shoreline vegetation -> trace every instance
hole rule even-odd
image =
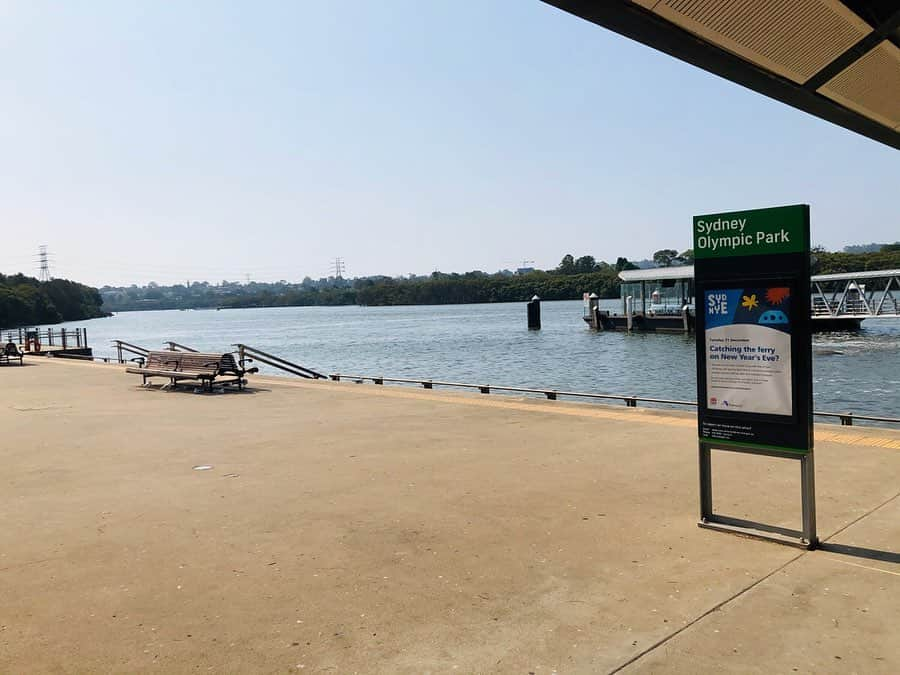
[[[391,277],[379,276],[351,279],[332,277],[315,280],[308,278],[299,283],[283,281],[242,283],[225,281],[215,284],[204,282],[164,286],[152,283],[142,287],[102,287],[104,308],[110,311],[138,311],[142,310],[365,305],[375,306],[459,304],[505,302],[521,302],[536,294],[543,300],[579,300],[584,292],[592,292],[603,298],[619,298],[618,271],[637,268],[635,264],[621,257],[613,264],[595,260],[592,256],[573,257],[567,254],[554,270],[505,270],[491,274],[475,270],[461,274],[435,272],[429,276]],[[813,273],[818,274],[900,268],[900,244],[881,245],[878,251],[856,252],[829,252],[819,248],[814,251]],[[693,262],[693,251],[687,250],[680,254],[670,248],[654,253],[653,264],[663,267]]]
[[[0,327],[9,329],[24,326],[31,326],[106,317],[111,314],[102,308],[103,299],[98,289],[64,279],[53,279],[49,281],[43,281],[20,274],[8,275],[0,274]]]
[[[144,286],[94,288],[63,278],[45,282],[20,274],[0,276],[0,327],[6,328],[84,320],[109,316],[110,312],[147,310],[360,305],[383,306],[521,302],[536,294],[543,300],[579,300],[585,292],[592,292],[603,298],[619,298],[619,271],[638,267],[621,256],[613,265],[586,255],[578,258],[567,254],[553,270],[520,269],[516,271],[449,273],[435,272],[428,276],[391,277],[378,276],[350,279],[331,277],[314,281],[308,277],[298,284],[285,281],[241,283],[225,281],[215,284],[200,282],[163,286],[152,282]],[[900,242],[861,252],[829,252],[817,247],[813,253],[812,274],[851,272],[900,268]],[[693,263],[693,252],[688,250],[678,254],[673,248],[655,252],[652,261],[642,261],[642,265],[663,267]]]
[[[603,297],[619,297],[618,272],[623,269],[633,269],[637,266],[622,257],[613,265],[597,261],[591,256],[576,258],[567,254],[555,270],[521,269],[515,272],[505,270],[491,274],[480,271],[461,273],[435,272],[427,276],[392,277],[378,276],[350,279],[335,276],[314,281],[308,277],[299,283],[277,282],[272,283],[252,282],[245,284],[226,281],[216,284],[205,282],[164,286],[151,283],[144,287],[103,287],[101,291],[107,309],[115,311],[303,306],[330,306],[363,305],[377,306],[462,304],[522,301],[536,294],[544,300],[580,299],[585,288]]]

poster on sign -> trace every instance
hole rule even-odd
[[[791,288],[780,286],[712,289],[704,290],[706,391],[707,409],[789,416],[794,415],[793,402],[791,350]]]

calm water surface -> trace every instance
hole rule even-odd
[[[692,400],[696,398],[694,339],[686,335],[603,333],[591,332],[581,320],[582,301],[543,302],[541,331],[527,331],[525,303],[399,307],[315,307],[215,310],[126,312],[113,317],[69,324],[87,329],[95,355],[115,355],[109,341],[116,338],[159,350],[168,339],[202,350],[226,351],[239,341],[323,372],[442,379],[463,382],[502,384]],[[814,336],[814,384],[816,409],[900,417],[900,320],[866,320],[861,331],[822,334]]]

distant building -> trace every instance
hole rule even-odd
[[[519,267],[518,269],[517,267],[515,274],[520,275],[522,275],[530,273],[535,271],[535,267]]]

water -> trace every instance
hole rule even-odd
[[[240,341],[322,372],[401,377],[511,385],[692,400],[696,398],[694,338],[682,335],[590,331],[582,320],[582,301],[543,302],[541,331],[527,331],[525,303],[402,307],[312,307],[241,309],[216,311],[157,311],[121,313],[110,318],[67,324],[72,327],[85,327],[96,356],[115,356],[109,341],[118,338],[150,349],[160,349],[168,339],[205,351],[226,351]],[[824,334],[814,336],[814,386],[816,410],[900,417],[900,320],[864,320],[862,331]],[[604,308],[618,309],[618,301],[604,301]]]

